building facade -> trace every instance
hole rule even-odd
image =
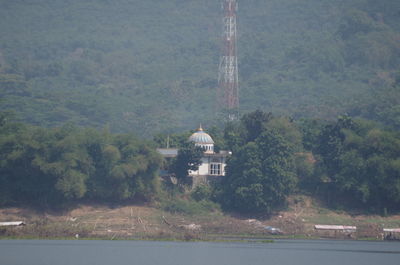
[[[217,152],[214,151],[214,142],[211,136],[204,131],[201,126],[198,130],[189,137],[188,141],[193,142],[197,146],[201,147],[204,151],[203,157],[201,159],[201,164],[197,171],[188,171],[188,177],[192,179],[193,186],[196,186],[202,183],[206,183],[212,180],[225,175],[226,159],[231,153],[227,151],[223,151]],[[178,154],[179,150],[174,148],[166,148],[162,149],[157,149],[164,158],[169,158],[174,157]]]
[[[214,150],[214,142],[210,135],[205,132],[200,125],[200,128],[189,137],[189,141],[193,142],[195,145],[200,147],[204,149],[204,154],[201,160],[202,162],[197,171],[189,171],[189,176],[224,176],[225,174],[226,159],[230,152],[222,151],[216,153]]]

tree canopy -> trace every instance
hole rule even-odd
[[[222,194],[222,200],[225,206],[243,212],[259,212],[270,213],[276,208],[285,204],[286,197],[292,192],[296,184],[294,158],[295,142],[287,136],[288,128],[293,127],[295,131],[295,124],[289,123],[285,130],[281,131],[279,120],[284,118],[273,118],[272,114],[256,111],[243,116],[238,127],[240,132],[236,134],[239,139],[236,141],[242,141],[241,146],[235,146],[233,153],[228,162],[226,175],[221,184]]]
[[[400,173],[399,169],[400,149],[400,134],[397,132],[387,131],[378,127],[374,124],[370,122],[359,120],[353,120],[348,117],[340,117],[336,123],[325,127],[320,137],[320,142],[316,153],[322,156],[318,164],[326,168],[327,177],[329,177],[330,185],[336,193],[346,196],[349,200],[356,201],[365,205],[379,209],[386,207],[396,207],[400,201]]]
[[[184,183],[186,178],[189,174],[189,171],[197,171],[202,162],[201,159],[203,155],[204,150],[200,147],[191,142],[187,142],[179,148],[177,157],[173,160],[170,167],[170,171],[174,173],[178,180]]]
[[[69,124],[59,128],[49,129],[24,125],[10,121],[5,121],[0,127],[0,204],[23,203],[57,207],[65,203],[87,198],[102,199],[108,201],[119,201],[137,199],[151,199],[159,188],[157,174],[161,159],[159,155],[149,143],[140,141],[133,135],[113,135],[106,130],[100,131],[92,129],[81,129]]]
[[[314,120],[295,120],[291,118],[275,116],[258,110],[242,116],[240,121],[227,123],[223,130],[213,129],[216,143],[232,153],[227,162],[226,175],[210,187],[200,187],[192,194],[195,200],[214,200],[222,204],[225,209],[246,213],[270,214],[284,206],[288,196],[295,193],[306,193],[316,196],[334,207],[362,209],[380,213],[400,211],[400,132],[386,128],[374,122],[343,115],[333,122]],[[50,129],[17,122],[11,113],[0,112],[0,205],[26,205],[61,208],[72,203],[88,200],[100,202],[120,202],[155,199],[160,195],[162,187],[158,173],[162,160],[155,147],[165,141],[152,142],[141,139],[131,134],[113,134],[107,129],[81,128],[69,123]],[[180,182],[184,184],[189,170],[197,170],[203,155],[202,149],[187,141],[179,144],[180,149],[178,155],[170,164],[170,170],[175,173]],[[156,139],[165,139],[160,134]]]
[[[158,0],[100,0],[82,1],[44,0],[30,4],[25,1],[2,1],[0,9],[0,78],[1,110],[13,110],[24,122],[44,127],[60,127],[68,121],[78,125],[100,128],[108,125],[112,132],[121,133],[133,132],[140,136],[150,138],[157,133],[176,133],[192,128],[201,122],[210,127],[221,123],[214,114],[222,25],[219,1],[211,0],[164,1]],[[333,120],[342,113],[375,120],[400,129],[399,113],[400,23],[398,0],[310,0],[306,1],[278,0],[248,0],[239,2],[238,21],[238,53],[241,113],[247,113],[257,109],[295,118],[316,118]]]

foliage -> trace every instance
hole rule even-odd
[[[188,200],[177,198],[172,199],[174,200],[168,200],[163,202],[162,204],[162,208],[167,211],[174,213],[179,213],[193,215],[220,210],[220,206],[217,204],[210,201],[204,200],[198,201]]]
[[[21,203],[38,204],[44,206],[60,206],[64,203],[86,198],[92,198],[110,201],[118,201],[137,198],[149,199],[157,193],[158,186],[157,173],[161,160],[158,154],[148,143],[138,140],[132,135],[112,135],[106,130],[101,132],[93,129],[80,129],[67,123],[62,128],[47,129],[29,126],[9,121],[0,125],[0,204]]]
[[[400,173],[399,169],[400,147],[400,136],[398,132],[389,131],[379,128],[375,124],[361,120],[355,121],[348,117],[341,117],[335,124],[327,125],[321,133],[318,154],[321,155],[321,159],[318,163],[327,169],[326,171],[335,193],[343,195],[350,201],[355,201],[361,204],[368,205],[377,209],[389,208],[396,209],[400,201]]]
[[[260,110],[256,110],[256,111],[244,115],[241,119],[241,123],[242,123],[244,128],[242,136],[242,140],[245,142],[252,142],[262,133],[265,128],[265,124],[269,121],[270,121],[272,117],[272,113],[265,113]]]
[[[212,192],[213,192],[210,186],[208,185],[199,185],[191,192],[191,196],[195,201],[210,200],[212,196]]]
[[[176,199],[166,199],[161,202],[163,208],[168,211],[191,214],[217,210],[219,206],[210,200],[218,202],[226,208],[240,212],[269,214],[285,204],[286,197],[294,192],[311,192],[340,208],[355,206],[385,213],[399,210],[400,200],[400,133],[373,122],[342,115],[334,122],[307,119],[295,120],[285,117],[279,117],[259,110],[245,115],[239,120],[227,123],[223,131],[215,127],[212,132],[222,147],[233,151],[228,160],[225,177],[212,186],[198,186],[191,193],[192,200]],[[111,134],[107,128],[100,130],[92,128],[83,129],[68,123],[52,129],[33,126],[17,122],[11,112],[0,112],[0,205],[35,205],[61,208],[75,202],[89,199],[95,201],[119,202],[138,200],[151,200],[162,194],[157,173],[162,161],[154,146],[165,140],[165,135],[159,135],[155,144],[137,138],[131,134]],[[170,165],[180,182],[184,183],[189,170],[198,170],[204,150],[184,140],[190,133],[173,136],[173,141],[180,149],[177,157]]]
[[[112,132],[132,132],[148,138],[159,132],[171,134],[192,128],[201,122],[208,127],[221,124],[214,113],[221,28],[220,2],[213,0],[195,1],[100,0],[80,1],[44,0],[30,4],[17,0],[0,3],[0,78],[1,110],[13,110],[23,121],[44,127],[60,127],[68,121],[80,126],[101,128],[108,125]],[[390,0],[306,1],[276,0],[270,1],[250,0],[239,3],[238,20],[238,51],[241,112],[246,113],[259,109],[297,118],[335,119],[341,113],[372,119],[400,129],[398,72],[400,67],[400,18],[396,12],[399,8],[399,1]],[[248,141],[255,137],[250,132]]]
[[[247,138],[249,141],[245,142],[243,146],[237,148],[229,160],[227,166],[227,172],[222,184],[222,202],[228,207],[243,212],[261,212],[270,213],[285,202],[286,196],[290,194],[294,187],[296,182],[293,156],[295,144],[289,141],[291,134],[283,135],[279,130],[280,126],[280,122],[273,123],[270,115],[257,111],[245,116],[241,121],[244,129],[243,135],[251,135],[248,130],[252,130],[252,136]]]
[[[306,189],[315,184],[315,179],[316,171],[314,163],[315,163],[313,154],[311,153],[305,152],[295,153],[294,161],[296,170],[296,174],[298,178],[299,182],[299,190],[301,190]]]
[[[197,146],[192,142],[186,142],[185,145],[178,150],[178,155],[174,160],[171,165],[170,171],[174,173],[178,180],[183,181],[189,175],[189,170],[194,171],[198,170],[198,167],[202,164],[201,160],[204,151],[201,147]]]
[[[156,143],[159,148],[180,148],[185,146],[191,132],[185,132],[183,133],[166,134],[160,133],[158,134],[153,137],[153,141]]]

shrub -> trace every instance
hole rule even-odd
[[[210,200],[212,193],[211,187],[207,185],[199,185],[192,191],[191,196],[194,200],[199,201],[206,200]]]
[[[179,199],[169,200],[171,201],[165,201],[162,205],[162,209],[173,213],[179,213],[191,215],[207,213],[208,212],[216,211],[220,209],[219,205],[210,201],[203,200],[198,202],[196,201],[187,200],[181,199],[177,198]]]

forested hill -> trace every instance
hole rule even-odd
[[[220,0],[34,0],[0,1],[0,110],[12,110],[26,122],[43,126],[57,126],[69,121],[79,125],[101,127],[107,125],[115,132],[135,132],[142,135],[193,128],[200,122],[210,125],[215,122],[214,109],[221,27]],[[240,91],[241,111],[246,112],[257,108],[295,117],[335,118],[342,113],[378,120],[392,126],[400,127],[400,0],[306,0],[302,1],[284,0],[240,0],[238,14]]]

